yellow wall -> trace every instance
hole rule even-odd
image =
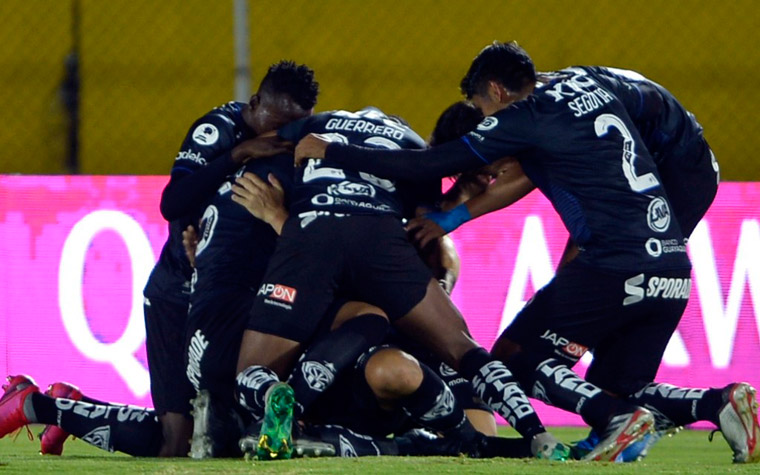
[[[722,166],[723,179],[760,181],[760,164],[753,153],[760,145],[754,113],[760,102],[754,79],[760,67],[757,1],[599,0],[490,1],[480,0],[324,0],[249,1],[254,85],[260,80],[268,64],[287,57],[314,67],[323,90],[317,109],[356,108],[371,104],[405,117],[423,136],[429,133],[440,110],[459,98],[458,83],[473,56],[490,40],[517,40],[531,53],[539,69],[548,70],[575,64],[602,64],[635,69],[668,87],[700,120]],[[215,0],[82,0],[82,173],[166,173],[191,122],[208,109],[233,98],[232,1]],[[54,0],[3,0],[0,4],[0,18],[13,18],[0,29],[0,40],[12,47],[0,49],[0,83],[4,100],[0,172],[60,172],[62,116],[56,116],[54,89],[61,77],[63,57],[69,48],[67,2]],[[25,109],[23,121],[15,116],[17,109]],[[12,40],[26,36],[26,42]]]

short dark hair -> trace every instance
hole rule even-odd
[[[528,85],[536,82],[536,74],[535,67],[529,55],[514,41],[505,43],[495,41],[490,45],[486,46],[474,59],[467,73],[460,83],[461,92],[469,99],[476,94],[486,93],[488,81],[496,81],[512,92],[520,92]]]
[[[289,96],[304,110],[311,110],[316,104],[319,91],[319,85],[314,79],[314,71],[306,65],[298,65],[292,61],[284,60],[270,66],[259,87],[259,93],[278,94],[285,94]]]
[[[484,116],[480,109],[469,103],[464,101],[459,101],[449,106],[441,115],[438,119],[430,139],[429,145],[434,146],[454,140],[466,134],[471,131],[483,120]]]

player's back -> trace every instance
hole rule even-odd
[[[291,189],[293,169],[293,157],[289,153],[268,158],[252,160],[226,181],[209,201],[202,216],[195,264],[196,268],[193,278],[193,292],[203,292],[215,288],[256,288],[261,281],[270,257],[274,251],[277,235],[270,225],[256,218],[244,207],[233,201],[231,188],[235,178],[246,172],[253,173],[266,182],[270,172],[282,183],[287,195]]]
[[[570,68],[542,76],[542,81],[529,97],[485,119],[466,139],[475,152],[489,161],[508,155],[517,155],[524,171],[551,202],[562,218],[572,237],[584,250],[578,259],[612,270],[689,268],[679,224],[670,218],[670,208],[654,162],[623,104],[611,91],[581,68]]]
[[[695,159],[695,149],[700,148],[703,137],[703,130],[693,114],[680,103],[671,92],[659,84],[633,71],[606,67],[585,67],[587,73],[603,83],[615,93],[624,103],[647,147],[658,165],[665,159],[683,161],[687,164],[686,160]]]
[[[329,160],[312,160],[303,168],[297,170],[294,194],[291,206],[291,213],[304,213],[325,211],[342,214],[388,214],[402,217],[410,214],[407,204],[416,201],[408,198],[410,194],[419,194],[419,186],[416,191],[406,184],[360,172],[344,169]],[[356,112],[339,110],[318,114],[289,125],[280,130],[280,137],[296,142],[309,133],[317,133],[327,137],[332,141],[374,148],[397,149],[425,148],[425,142],[409,127],[396,118],[392,118],[376,108],[369,107]],[[431,191],[428,185],[426,191]]]

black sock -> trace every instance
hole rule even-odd
[[[336,456],[341,457],[354,457],[388,455],[399,455],[399,451],[394,439],[378,438],[356,433],[344,427],[336,425],[314,425],[305,427],[304,433],[309,436],[314,437],[322,441],[333,445],[336,450]]]
[[[420,363],[423,376],[420,386],[415,392],[398,400],[401,407],[410,417],[421,425],[435,432],[442,432],[444,436],[455,435],[468,437],[474,434],[474,430],[469,423],[461,406],[448,386],[438,377],[436,373],[424,364]]]
[[[722,396],[722,389],[714,389],[681,388],[669,384],[652,382],[636,393],[628,397],[628,400],[637,405],[645,407],[652,411],[655,416],[655,430],[664,430],[693,423],[702,420],[706,420],[718,424],[717,413],[723,403]]]
[[[373,346],[380,344],[385,339],[389,326],[387,319],[379,315],[371,314],[366,314],[355,317],[344,323],[337,329],[325,335],[311,344],[301,357],[288,381],[293,388],[297,404],[297,413],[302,414],[332,383],[339,372],[354,365],[359,356]]]
[[[501,361],[495,360],[484,348],[476,348],[466,353],[460,364],[460,374],[471,381],[477,395],[496,412],[506,419],[523,437],[531,438],[535,435],[546,431],[530,402],[527,396],[514,376]]]
[[[633,409],[632,405],[609,395],[596,386],[586,381],[557,359],[550,358],[541,362],[533,373],[534,380],[531,389],[531,396],[553,406],[581,415],[585,422],[602,434],[612,415],[626,412]]]
[[[270,369],[263,366],[253,365],[240,372],[236,377],[236,392],[240,405],[249,411],[255,420],[263,419],[265,406],[265,396],[269,387],[275,383],[279,382],[279,378],[275,372]]]
[[[120,451],[135,456],[157,456],[162,446],[162,428],[154,411],[139,407],[113,404],[95,404],[83,401],[75,401],[67,399],[55,399],[43,394],[33,393],[30,398],[36,421],[40,423],[57,425],[67,432],[96,447],[113,452]]]

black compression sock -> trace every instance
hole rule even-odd
[[[463,376],[471,381],[477,395],[496,412],[506,419],[522,436],[529,439],[535,435],[546,431],[518,381],[502,362],[495,360],[485,349],[477,348],[466,353],[462,359],[460,366],[460,372]]]
[[[426,364],[420,363],[423,376],[420,386],[415,392],[398,400],[401,407],[409,416],[423,426],[435,432],[441,432],[447,435],[471,435],[474,431],[468,421],[463,410],[450,389]]]
[[[546,403],[581,415],[585,422],[602,433],[613,415],[631,411],[635,408],[631,404],[609,395],[596,386],[584,380],[564,364],[552,357],[541,362],[534,372],[534,379],[530,395]]]
[[[299,413],[303,413],[332,383],[339,372],[354,365],[359,356],[373,346],[380,344],[386,336],[389,326],[388,320],[379,315],[371,314],[364,314],[351,319],[343,324],[337,329],[325,335],[313,343],[304,353],[301,357],[288,381],[293,388]]]
[[[717,413],[723,403],[722,396],[722,389],[710,389],[682,388],[663,383],[650,383],[642,389],[628,398],[630,402],[650,409],[655,416],[655,429],[664,430],[693,423],[702,420],[710,421],[717,424]]]
[[[277,374],[269,368],[257,365],[253,365],[240,372],[236,377],[236,392],[240,405],[249,411],[251,415],[255,420],[263,419],[265,408],[265,398],[268,388],[279,381]]]
[[[57,425],[67,432],[96,447],[113,452],[119,451],[136,456],[157,456],[162,445],[162,432],[161,425],[154,411],[138,407],[112,404],[94,404],[83,401],[76,401],[65,399],[55,399],[42,394],[31,394],[31,402],[38,423]]]

